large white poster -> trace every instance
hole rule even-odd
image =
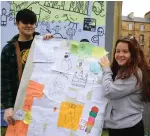
[[[30,76],[28,81],[26,80],[28,86],[24,87],[24,82],[21,82],[15,105],[15,117],[17,121],[14,126],[9,126],[7,132],[6,136],[10,134],[13,136],[17,136],[17,134],[25,136],[49,136],[50,134],[54,136],[100,136],[102,131],[104,118],[105,108],[107,103],[107,99],[103,95],[103,90],[101,84],[101,80],[102,74],[100,65],[98,63],[98,59],[107,53],[104,48],[94,46],[90,44],[71,41],[58,40],[54,39],[46,41],[43,41],[41,36],[36,36],[32,44],[32,48],[35,47],[31,51],[29,55],[33,52],[33,58],[28,59],[26,68],[24,69],[29,71],[28,62],[32,60],[33,68]],[[53,52],[54,56],[51,56],[48,52]],[[25,72],[22,78],[26,78]],[[97,49],[100,52],[97,55]],[[79,49],[82,47],[82,50]],[[25,95],[21,95],[25,93]]]

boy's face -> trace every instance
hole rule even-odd
[[[35,30],[35,24],[29,24],[31,23],[25,24],[20,21],[16,23],[19,31],[22,35],[29,36],[33,34]]]

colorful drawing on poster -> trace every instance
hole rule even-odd
[[[87,121],[83,119],[80,120],[79,128],[77,129],[84,130],[85,130],[87,123]]]
[[[98,107],[94,106],[90,109],[92,110],[90,111],[88,120],[87,125],[85,131],[88,135],[91,131],[93,126],[94,126],[96,115],[97,117],[97,114],[99,111]]]
[[[74,104],[70,102],[62,102],[61,104],[59,116],[58,122],[57,126],[58,124],[58,127],[69,128],[67,129],[75,130],[75,132],[78,128],[79,123],[83,108],[83,105],[75,104]]]
[[[71,53],[76,55],[82,58],[94,58],[99,59],[101,57],[106,55],[107,53],[107,52],[104,47],[97,47],[92,45],[92,44],[84,42],[71,41],[70,43],[71,45],[70,53],[71,51]]]
[[[76,71],[73,76],[71,84],[74,86],[85,88],[86,86],[87,81],[88,77],[88,74],[85,74],[84,76],[83,71],[80,72]]]
[[[72,67],[72,63],[70,57],[70,53],[68,52],[67,51],[64,55],[64,57],[61,62],[61,67],[63,71],[67,71],[71,69]]]

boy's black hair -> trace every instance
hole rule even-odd
[[[87,39],[83,39],[79,41],[82,42],[88,42],[89,44],[89,40]]]
[[[36,24],[37,20],[36,14],[32,11],[28,9],[23,9],[19,11],[16,16],[16,22],[17,22],[21,21],[23,24],[29,24],[27,23],[32,24]]]

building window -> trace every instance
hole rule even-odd
[[[129,33],[128,36],[130,37],[134,35]]]
[[[143,45],[144,43],[144,35],[140,35],[139,39],[139,43]]]
[[[140,31],[144,31],[145,26],[144,25],[140,25]]]
[[[129,24],[129,30],[133,30],[133,25],[131,24]]]

